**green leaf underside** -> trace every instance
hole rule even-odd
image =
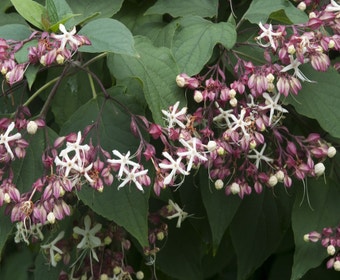
[[[252,23],[258,24],[260,22],[265,23],[268,19],[271,14],[278,11],[283,10],[286,15],[291,22],[296,24],[303,23],[308,21],[308,16],[303,12],[296,8],[291,2],[284,0],[271,0],[269,5],[268,2],[261,0],[253,0],[244,16],[244,18],[248,20]]]
[[[311,205],[310,207],[305,197],[303,202],[302,199],[304,186],[300,185],[295,187],[299,187],[299,194],[294,205],[292,215],[292,225],[294,233],[295,244],[294,263],[292,269],[291,280],[299,279],[310,269],[319,266],[327,256],[327,249],[319,243],[305,242],[303,238],[304,235],[312,231],[316,231],[321,232],[324,227],[330,227],[337,226],[339,222],[339,218],[340,206],[339,202],[340,192],[338,185],[329,178],[328,177],[326,185],[322,177],[317,180],[308,180],[308,189],[307,189]]]
[[[149,191],[147,187],[144,193],[140,192],[133,184],[125,186],[123,189],[117,190],[117,186],[121,183],[115,178],[113,185],[105,188],[102,194],[84,185],[82,189],[78,194],[80,199],[93,210],[104,217],[115,222],[119,225],[124,227],[127,231],[135,237],[142,246],[148,246],[147,233],[147,225],[148,203]],[[62,134],[78,130],[90,124],[100,116],[99,133],[101,141],[101,146],[109,152],[116,149],[123,153],[130,151],[132,155],[136,150],[139,143],[130,133],[130,117],[110,101],[107,101],[102,108],[103,98],[98,98],[88,102],[77,110],[65,124],[61,129]],[[94,143],[97,137],[93,135]]]
[[[163,15],[163,14],[167,13],[174,17],[177,17],[191,15],[195,15],[203,17],[212,17],[216,16],[217,12],[218,4],[218,0],[174,0],[170,1],[164,0],[159,0],[145,12],[145,15],[159,14]]]
[[[31,35],[31,32],[28,26],[27,25],[19,24],[8,24],[0,27],[0,38],[12,40],[16,40],[18,41],[26,39]]]
[[[213,23],[198,17],[186,17],[179,20],[177,24],[179,25],[174,36],[171,49],[178,64],[181,72],[184,72],[190,76],[198,73],[208,61],[211,56],[214,47],[218,42],[228,49],[232,48],[236,41],[236,33],[235,28],[232,24],[223,22],[217,23]]]
[[[302,85],[302,89],[297,96],[289,96],[286,101],[294,106],[298,113],[317,120],[323,129],[335,137],[340,137],[340,128],[339,124],[340,116],[340,107],[339,88],[340,84],[339,79],[340,77],[336,70],[332,68],[325,72],[317,72],[310,66],[301,66],[300,68],[306,77],[315,82],[316,83],[301,82]]]
[[[153,46],[150,40],[144,37],[138,36],[135,39],[135,47],[140,57],[134,57],[119,55],[113,55],[108,57],[108,66],[112,74],[118,79],[123,79],[127,77],[137,77],[142,81],[144,90],[145,98],[153,115],[153,119],[158,123],[163,123],[162,109],[167,110],[169,106],[174,104],[178,101],[185,105],[185,96],[177,86],[175,79],[177,74],[179,74],[176,63],[171,54],[169,49],[164,47],[158,48]]]
[[[78,34],[87,36],[91,42],[91,46],[83,46],[79,48],[79,51],[92,53],[109,52],[120,54],[135,56],[136,54],[133,37],[129,29],[123,24],[116,20],[107,18],[100,19],[94,20],[88,23],[80,30]]]

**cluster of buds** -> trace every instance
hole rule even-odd
[[[21,41],[7,40],[0,38],[0,71],[5,77],[7,82],[11,85],[22,80],[25,72],[29,65],[36,65],[49,66],[53,64],[63,64],[65,60],[69,60],[81,45],[89,45],[91,41],[86,37],[78,34],[77,36],[75,26],[69,33],[63,24],[59,24],[59,29],[62,34],[58,34],[34,31],[29,38]],[[21,62],[16,61],[16,53],[24,48],[24,46],[29,42],[27,61]],[[37,41],[37,45],[35,47],[30,43]]]
[[[304,240],[307,242],[319,242],[327,249],[327,253],[330,257],[328,260],[326,265],[328,269],[332,268],[337,271],[340,271],[340,226],[332,228],[331,227],[325,228],[324,228],[321,233],[314,231],[304,235]]]

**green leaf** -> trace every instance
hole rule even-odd
[[[9,216],[5,214],[5,206],[2,206],[2,209],[0,209],[0,226],[1,224],[0,231],[0,264],[1,262],[3,253],[2,255],[2,253],[6,243],[9,237],[13,227],[13,225],[11,221]]]
[[[36,46],[38,45],[38,40],[33,40],[24,44],[21,48],[21,49],[16,52],[14,56],[15,56],[15,58],[18,63],[24,63],[28,62],[29,47]]]
[[[162,47],[158,48],[152,45],[151,41],[145,37],[135,36],[136,49],[140,57],[135,57],[119,55],[112,55],[108,56],[107,62],[111,73],[118,79],[123,79],[127,77],[138,77],[143,83],[145,98],[152,113],[154,120],[159,123],[163,123],[162,109],[168,109],[169,106],[175,104],[178,100],[185,104],[185,97],[181,90],[177,86],[175,80],[176,76],[179,72],[176,64],[168,48]]]
[[[87,36],[91,42],[91,46],[82,46],[78,51],[94,53],[105,52],[105,51],[120,54],[124,54],[133,56],[137,54],[134,48],[134,42],[133,37],[131,33],[128,28],[117,20],[111,19],[105,18],[107,19],[100,19],[94,20],[85,25],[79,32],[78,34]]]
[[[39,70],[39,67],[35,65],[29,65],[25,72],[25,76],[28,84],[28,88],[31,90],[33,84],[36,78],[37,74]]]
[[[18,41],[26,39],[31,35],[31,32],[28,26],[27,25],[19,24],[8,24],[0,27],[0,38],[7,39],[16,40]]]
[[[113,0],[115,1],[99,0],[94,1],[92,0],[67,0],[67,1],[73,12],[80,15],[80,16],[76,18],[75,26],[93,17],[94,16],[102,18],[110,18],[119,11],[121,7],[124,0]]]
[[[111,186],[105,188],[102,194],[85,185],[78,194],[80,199],[98,214],[124,227],[128,232],[134,236],[143,247],[148,245],[148,222],[147,224],[149,189],[145,188],[145,193],[140,192],[134,185],[128,185],[120,190],[116,190],[120,182],[116,179]],[[61,133],[64,134],[77,131],[92,123],[92,122],[100,118],[98,134],[93,139],[94,144],[99,137],[101,146],[110,153],[114,148],[124,153],[130,150],[132,154],[138,149],[139,140],[133,137],[130,131],[130,116],[111,101],[107,101],[103,98],[98,97],[81,106],[70,118],[68,122],[62,127]],[[128,108],[133,107],[137,107],[135,99],[132,97],[121,96],[123,102]],[[113,88],[114,95],[120,92]]]
[[[326,248],[319,243],[307,243],[303,240],[304,235],[312,231],[316,231],[321,232],[324,227],[330,227],[337,226],[339,222],[339,218],[340,206],[339,202],[340,192],[338,185],[327,177],[327,183],[326,185],[322,177],[317,180],[309,180],[307,192],[308,192],[311,207],[309,206],[305,196],[301,204],[304,186],[295,186],[299,188],[299,194],[297,197],[292,214],[292,225],[294,233],[295,245],[294,263],[292,270],[292,275],[291,279],[299,279],[310,269],[319,266],[324,259],[328,256]]]
[[[290,225],[290,212],[292,203],[286,192],[282,189],[277,188],[275,191],[276,198],[271,191],[265,189],[263,193],[245,197],[236,214],[231,224],[230,229],[232,240],[237,257],[238,265],[238,279],[247,279],[253,271],[261,265],[277,248]]]
[[[213,245],[214,254],[216,254],[217,249],[238,208],[242,200],[237,196],[227,196],[223,190],[216,190],[213,185],[208,179],[206,173],[206,169],[201,174],[200,187],[202,196],[202,200],[207,213],[208,219],[212,233]]]
[[[44,29],[44,25],[43,25],[41,20],[43,15],[47,13],[45,7],[38,3],[34,1],[30,0],[11,0],[11,1],[18,13],[30,23],[38,28],[42,30]]]
[[[25,20],[17,13],[15,12],[9,12],[11,9],[12,5],[10,0],[3,0],[1,1],[0,2],[0,26],[4,25],[13,24],[26,24]]]
[[[178,21],[179,26],[173,40],[173,43],[171,49],[180,68],[180,72],[184,72],[190,76],[198,73],[208,61],[211,57],[214,46],[218,43],[220,43],[228,49],[232,48],[236,41],[236,33],[235,28],[232,24],[224,22],[216,23],[211,22],[198,17],[186,17]]]
[[[258,24],[260,22],[265,23],[268,19],[271,14],[278,11],[283,10],[286,15],[291,22],[295,24],[307,22],[309,17],[303,12],[296,8],[290,1],[284,0],[271,0],[269,5],[268,0],[253,0],[244,16],[244,18],[248,20],[252,23]]]
[[[56,1],[52,0],[46,0],[46,7],[49,23],[52,25],[58,22],[59,18],[56,6],[54,2]]]
[[[218,5],[218,0],[174,0],[170,1],[164,0],[158,0],[155,4],[146,11],[145,15],[159,14],[162,15],[167,13],[174,17],[187,16],[192,15],[196,15],[202,17],[214,17],[217,15]]]
[[[290,96],[285,100],[294,106],[298,113],[317,120],[323,129],[335,137],[340,137],[340,127],[338,124],[340,117],[340,100],[339,98],[340,76],[335,69],[331,68],[326,72],[317,72],[310,66],[305,65],[300,67],[305,76],[311,80],[315,81],[315,83],[302,82],[302,89],[297,96]]]

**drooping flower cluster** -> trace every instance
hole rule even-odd
[[[80,46],[85,45],[89,45],[91,41],[86,37],[78,34],[77,36],[75,26],[69,33],[63,24],[59,24],[59,29],[63,34],[58,34],[34,31],[29,38],[21,41],[7,40],[0,38],[0,71],[5,77],[7,82],[11,85],[22,80],[25,72],[29,65],[36,65],[49,66],[53,64],[63,64],[65,61],[70,59]],[[30,42],[34,42],[37,41],[37,46],[31,45],[28,48],[27,61],[21,62],[23,61],[18,62],[16,58],[16,53],[23,50],[25,45]]]
[[[337,271],[340,271],[340,226],[332,228],[328,227],[323,229],[321,233],[314,231],[309,233],[304,236],[304,240],[307,242],[320,242],[322,246],[326,248],[327,249],[327,253],[330,257],[328,260],[326,265],[328,269],[332,269],[332,268]]]

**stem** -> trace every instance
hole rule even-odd
[[[104,52],[100,54],[87,61],[87,62],[82,65],[82,67],[85,67],[89,65],[98,60],[107,56],[108,52]]]
[[[91,89],[93,98],[94,99],[98,98],[97,97],[97,95],[94,84],[93,79],[90,73],[87,73]]]

